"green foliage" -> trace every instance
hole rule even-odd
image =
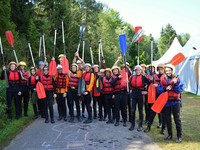
[[[190,35],[187,33],[183,33],[177,36],[177,37],[181,45],[184,46],[190,38]]]
[[[167,51],[173,41],[177,34],[176,33],[176,32],[170,24],[167,24],[165,28],[162,28],[161,35],[158,41],[158,53],[160,57]]]

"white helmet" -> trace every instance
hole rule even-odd
[[[62,65],[58,64],[56,68],[58,69],[62,69]]]
[[[86,63],[84,66],[84,67],[88,66],[91,67],[91,64],[90,63]]]
[[[134,70],[140,69],[141,71],[142,69],[143,68],[139,65],[136,65],[134,68]]]

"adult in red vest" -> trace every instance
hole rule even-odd
[[[154,85],[156,88],[160,82],[163,77],[164,79],[164,66],[166,65],[162,64],[158,64],[157,68],[158,74],[155,75],[154,73],[152,76],[151,70],[153,69],[150,69],[150,74],[148,75],[147,76],[150,82],[155,84]],[[145,132],[146,132],[146,133],[150,131],[151,127],[151,126],[153,123],[154,119],[156,115],[156,113],[155,112],[151,110],[151,106],[154,104],[149,104],[149,109],[150,109],[149,111],[150,113],[147,124],[147,128],[143,131]],[[164,134],[165,130],[165,123],[166,125],[164,117],[161,112],[160,114],[158,114],[159,123],[157,127],[158,128],[162,128],[160,133],[163,134]],[[156,98],[161,94],[156,93]],[[153,79],[152,77],[153,75]]]
[[[117,66],[113,66],[112,68],[112,72],[113,74],[111,84],[112,84],[114,89],[112,98],[114,99],[115,113],[116,121],[114,125],[117,126],[119,126],[120,112],[121,109],[121,112],[123,120],[123,126],[126,127],[127,125],[126,126],[127,118],[127,94],[126,87],[122,87],[121,84],[121,80],[122,76],[120,74],[120,68]]]
[[[59,63],[59,65],[57,65],[57,74],[55,78],[56,90],[57,97],[56,99],[58,108],[58,112],[59,116],[57,120],[59,121],[63,119],[65,121],[67,121],[67,111],[66,104],[67,88],[67,77],[66,75],[62,73],[62,67]]]
[[[36,69],[35,67],[31,67],[30,70],[31,75],[28,79],[28,85],[31,95],[31,99],[33,107],[35,118],[36,119],[37,119],[39,114],[38,113],[38,108],[37,103],[38,105],[38,100],[36,88],[36,85],[39,79],[39,77],[36,73]]]
[[[174,77],[175,68],[173,65],[169,64],[165,65],[165,77],[161,79],[160,83],[158,87],[158,93],[160,94],[166,91],[168,91],[168,100],[163,109],[163,115],[165,116],[167,125],[168,135],[165,139],[166,140],[172,140],[173,136],[172,129],[172,120],[171,115],[173,114],[174,121],[176,125],[177,135],[177,137],[176,142],[178,143],[182,142],[182,128],[180,116],[180,108],[181,102],[180,95],[183,91],[184,90],[184,86],[183,81],[178,78],[175,75]]]
[[[19,97],[21,94],[21,76],[19,72],[17,70],[17,64],[13,61],[9,63],[9,69],[7,72],[5,66],[3,66],[3,71],[1,75],[1,80],[4,80],[5,78],[4,74],[6,70],[6,72],[8,79],[9,87],[6,88],[6,96],[7,106],[7,110],[8,118],[11,119],[12,119],[12,113],[11,109],[12,103],[12,99],[14,98],[15,109],[16,113],[16,118],[19,119],[20,117],[19,99]]]
[[[68,95],[67,93],[68,99],[67,98],[69,106],[70,112],[70,118],[69,122],[74,122],[74,102],[75,102],[77,114],[77,118],[79,122],[81,121],[80,114],[80,106],[78,94],[78,87],[79,79],[81,78],[82,74],[78,74],[78,65],[74,63],[71,66],[71,70],[68,76],[68,86],[67,84],[68,90]]]
[[[99,78],[98,74],[99,70],[99,65],[93,65],[94,78],[93,93],[93,109],[94,117],[92,118],[97,119],[97,103],[101,101],[100,93],[101,92],[96,90],[99,90],[97,86],[97,84],[100,84],[98,83],[97,83]],[[102,104],[101,106],[101,112],[99,113],[100,121],[104,120],[103,119],[102,112]]]
[[[114,102],[113,97],[112,99],[114,89],[111,83],[112,79],[112,70],[110,68],[106,68],[105,71],[105,77],[103,77],[102,82],[103,87],[102,91],[104,99],[106,105],[105,106],[106,111],[108,115],[108,121],[106,122],[107,124],[114,123],[115,116],[114,109]]]
[[[85,82],[85,92],[83,93],[83,97],[86,107],[88,114],[88,119],[83,122],[85,123],[91,123],[92,121],[92,114],[91,99],[92,97],[91,96],[94,83],[94,75],[91,71],[91,65],[88,63],[87,63],[84,65],[85,71],[83,74],[83,79]]]
[[[142,67],[138,65],[136,66],[135,66],[134,70],[136,74],[130,77],[129,82],[130,88],[132,91],[131,98],[132,96],[132,112],[131,127],[129,129],[130,131],[134,130],[135,126],[135,119],[136,107],[138,104],[139,118],[139,122],[138,129],[137,129],[139,132],[142,131],[143,117],[143,104],[142,91],[144,90],[145,86],[148,86],[149,84],[149,82],[147,78],[141,74],[142,72]]]
[[[47,97],[41,100],[44,103],[42,103],[44,107],[43,107],[45,114],[45,123],[49,123],[49,122],[48,107],[50,112],[51,123],[55,123],[54,118],[54,112],[53,108],[54,98],[55,98],[58,96],[54,93],[56,93],[56,87],[55,82],[52,76],[49,75],[49,71],[47,66],[46,66],[43,68],[43,72],[44,74],[40,76],[40,81],[43,85],[45,90],[46,96]]]
[[[18,68],[22,78],[21,82],[22,92],[21,90],[22,94],[19,97],[19,103],[20,111],[20,115],[22,115],[22,100],[23,98],[24,110],[24,116],[28,117],[26,116],[28,116],[28,111],[29,95],[28,81],[29,75],[30,77],[29,71],[27,71],[25,70],[26,64],[24,61],[20,61],[18,65]]]

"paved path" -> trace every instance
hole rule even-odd
[[[127,150],[131,149],[136,150],[161,150],[152,140],[152,139],[142,132],[135,130],[131,132],[127,129],[131,126],[129,122],[127,127],[123,127],[121,122],[120,126],[116,127],[112,124],[107,125],[105,121],[101,122],[94,120],[92,124],[88,124],[78,123],[75,119],[75,123],[71,123],[62,121],[58,121],[54,124],[49,123],[47,124],[44,123],[44,119],[40,118],[35,120],[31,125],[24,129],[24,131],[17,135],[5,149],[6,150]]]

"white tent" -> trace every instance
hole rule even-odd
[[[185,66],[180,74],[180,78],[184,81],[185,85],[185,90],[192,93],[199,95],[200,95],[200,59],[200,32],[193,36],[192,36],[181,50],[181,52],[185,55],[183,56],[189,57],[187,56],[191,55],[188,62],[187,62]],[[176,67],[176,75],[180,69],[186,60],[186,58],[182,63],[177,66]],[[195,48],[196,50],[193,49]]]
[[[174,56],[181,51],[182,47],[179,42],[177,38],[178,37],[175,37],[170,47],[160,59],[156,61],[153,61],[153,64],[158,65],[160,63],[166,63],[170,61],[173,57]]]

